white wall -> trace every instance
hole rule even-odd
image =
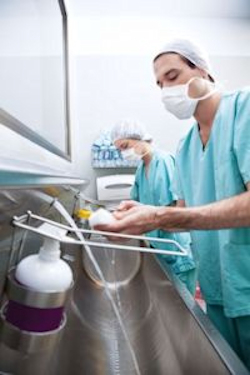
[[[238,88],[250,84],[250,74],[249,70],[250,58],[250,25],[245,19],[197,19],[120,17],[95,17],[70,17],[70,24],[71,36],[70,41],[71,61],[74,67],[71,71],[73,88],[72,97],[74,108],[75,124],[78,135],[78,143],[76,151],[78,167],[81,174],[91,180],[89,187],[85,190],[89,195],[95,196],[95,176],[112,173],[128,173],[128,170],[92,170],[90,163],[90,148],[92,143],[102,129],[111,128],[116,122],[125,117],[138,119],[145,123],[147,129],[153,136],[157,145],[166,150],[174,152],[179,139],[188,130],[191,121],[179,121],[165,111],[160,100],[160,90],[155,86],[151,60],[158,47],[162,45],[167,36],[174,34],[183,35],[187,29],[186,35],[199,41],[208,51],[217,79],[228,89]]]
[[[0,108],[8,112],[65,153],[65,140],[66,136],[64,90],[65,83],[63,75],[62,42],[62,26],[60,9],[57,2],[46,0],[38,2],[31,0],[20,2],[13,0],[0,2],[0,88]],[[74,165],[74,151],[72,157],[72,163],[48,151],[0,124],[0,170],[25,171],[31,173],[44,175],[44,174],[65,176],[65,171],[69,176],[77,177]],[[74,116],[71,127],[74,128]],[[75,146],[74,135],[74,131],[72,138]]]

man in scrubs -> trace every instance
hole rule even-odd
[[[111,132],[111,140],[120,151],[124,159],[139,161],[135,176],[135,182],[131,192],[131,197],[134,201],[145,204],[157,206],[166,206],[175,204],[176,198],[171,191],[171,184],[174,173],[174,160],[173,156],[166,152],[154,148],[152,144],[152,137],[147,133],[140,122],[128,119],[125,119],[115,125]],[[161,230],[155,230],[147,233],[148,236],[166,239],[175,240],[188,251],[188,256],[159,255],[157,256],[164,268],[166,262],[172,270],[186,286],[192,295],[194,294],[196,285],[196,278],[195,263],[193,259],[190,247],[190,237],[189,233],[172,233]],[[150,244],[153,248],[157,248],[178,251],[175,245],[154,241],[150,241]],[[127,201],[124,205],[126,209]],[[122,209],[122,204],[119,208]]]
[[[207,314],[218,329],[250,370],[250,163],[250,91],[246,89],[224,94],[218,90],[206,56],[200,48],[190,41],[182,39],[176,39],[169,42],[156,56],[153,63],[156,80],[162,92],[162,99],[166,109],[180,119],[194,117],[194,125],[179,145],[176,156],[175,191],[178,197],[177,207],[133,206],[132,202],[120,212],[116,212],[117,222],[111,225],[98,228],[100,229],[124,233],[139,234],[158,228],[165,231],[191,230],[193,251],[198,263],[198,276],[201,290],[207,304]]]

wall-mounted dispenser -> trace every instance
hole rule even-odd
[[[106,176],[98,177],[96,181],[97,187],[97,196],[100,201],[109,201],[129,199],[130,197],[130,192],[132,187],[134,183],[135,176],[132,174],[119,174],[115,175],[110,175]]]

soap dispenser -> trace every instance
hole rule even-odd
[[[38,254],[29,255],[20,261],[15,270],[13,282],[17,284],[22,288],[27,291],[27,296],[20,302],[20,298],[16,299],[10,297],[7,305],[6,314],[6,319],[8,322],[22,330],[37,332],[44,332],[54,330],[60,326],[63,316],[65,302],[61,297],[61,302],[55,302],[56,298],[60,297],[70,289],[73,283],[73,275],[70,267],[64,260],[60,258],[60,241],[46,237],[43,244]]]

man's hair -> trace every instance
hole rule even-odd
[[[175,52],[171,52],[178,55],[179,55],[182,61],[188,65],[191,69],[195,69],[197,66],[187,58],[184,56],[182,56],[182,55]],[[208,72],[208,77],[211,82],[215,82],[213,78],[213,76],[212,78]]]

